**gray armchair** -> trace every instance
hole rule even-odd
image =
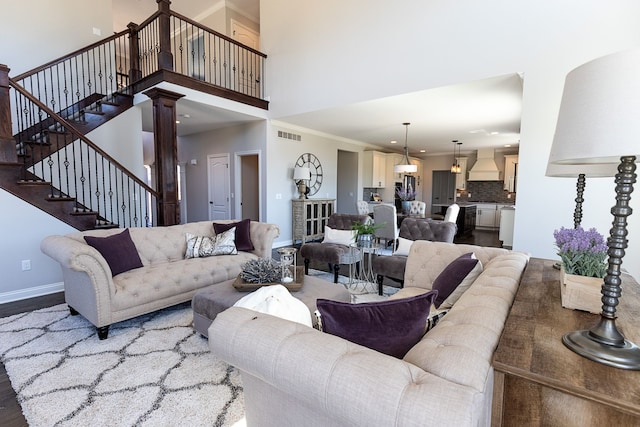
[[[309,264],[312,259],[321,262],[325,262],[329,264],[329,268],[334,274],[334,283],[338,283],[338,278],[340,265],[345,265],[358,264],[361,259],[361,255],[359,251],[352,251],[349,245],[334,243],[316,242],[304,243],[300,250],[300,254],[304,259],[305,274],[308,274]],[[363,223],[367,223],[371,218],[367,215],[359,215],[334,213],[329,218],[326,225],[335,230],[351,230],[352,225],[356,222]]]
[[[405,218],[402,222],[398,236],[410,240],[425,240],[452,243],[457,230],[457,225],[453,222],[416,218]],[[386,255],[378,255],[373,258],[372,263],[372,271],[376,276],[379,294],[382,295],[384,277],[388,277],[403,286],[406,261],[408,257],[400,255],[384,256]]]

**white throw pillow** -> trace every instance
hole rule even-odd
[[[341,230],[333,229],[325,225],[325,231],[324,236],[323,243],[332,243],[336,244],[349,245],[355,242],[356,230]]]
[[[311,314],[307,306],[300,300],[292,296],[288,290],[282,285],[272,285],[264,286],[253,292],[243,297],[234,304],[235,307],[241,307],[278,317],[312,327]]]
[[[398,239],[398,245],[397,249],[393,253],[393,255],[408,256],[412,245],[414,242],[413,240],[407,239],[400,237]]]

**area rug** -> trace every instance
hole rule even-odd
[[[65,304],[0,319],[0,358],[6,369],[28,424],[33,427],[101,425],[106,426],[245,426],[242,385],[238,371],[209,352],[207,340],[192,329],[192,312],[189,302],[111,326],[108,340],[98,340],[94,327],[81,316],[71,316]]]

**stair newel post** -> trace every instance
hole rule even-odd
[[[158,5],[158,9],[161,13],[158,19],[159,21],[159,42],[158,65],[159,70],[166,70],[173,71],[173,55],[171,51],[171,38],[170,17],[171,15],[169,6],[171,2],[168,0],[157,0]]]
[[[153,88],[142,93],[152,99],[153,106],[154,139],[156,180],[159,196],[157,210],[158,225],[166,226],[180,224],[180,207],[178,202],[177,149],[176,101],[185,95],[157,88]]]
[[[11,105],[9,92],[10,88],[9,83],[9,73],[10,69],[4,64],[0,64],[0,163],[17,163],[16,143],[12,134]]]
[[[141,79],[142,75],[140,68],[140,55],[139,48],[138,29],[138,25],[132,22],[131,22],[126,26],[129,30],[129,55],[130,61],[129,80],[129,84],[132,85]]]

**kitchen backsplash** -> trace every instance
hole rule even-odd
[[[457,200],[473,202],[491,202],[507,204],[515,203],[516,197],[516,193],[510,193],[504,190],[504,183],[501,181],[467,181],[467,190],[458,190],[460,196]],[[471,193],[471,198],[466,196]]]

